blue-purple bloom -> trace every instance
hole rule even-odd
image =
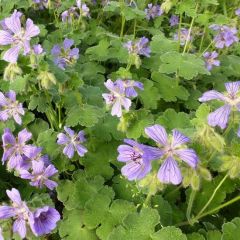
[[[218,57],[218,53],[215,51],[211,52],[205,52],[203,55],[204,59],[205,57],[205,62],[206,66],[209,71],[214,67],[212,66],[218,66],[220,65],[220,61],[216,59]]]
[[[59,133],[57,136],[57,142],[59,145],[63,145],[65,146],[63,150],[64,155],[71,159],[74,155],[74,152],[77,151],[78,155],[81,157],[83,157],[87,151],[87,150],[81,143],[85,142],[86,141],[85,136],[85,134],[83,130],[78,132],[77,134],[70,128],[65,126],[64,129],[66,133]]]
[[[214,38],[213,40],[215,43],[215,47],[218,48],[222,49],[222,48],[231,46],[234,42],[238,42],[239,40],[237,36],[236,37],[237,31],[238,30],[234,27],[230,27],[225,25],[222,26],[214,24],[209,27],[209,28],[215,31],[217,31],[217,33]]]
[[[196,168],[198,163],[198,157],[196,153],[193,149],[185,148],[185,144],[191,140],[174,128],[172,131],[172,135],[169,139],[165,128],[162,126],[157,124],[150,127],[145,128],[145,132],[150,138],[156,142],[162,154],[161,156],[164,160],[164,161],[159,170],[157,175],[159,180],[164,183],[171,183],[176,185],[182,182],[182,175],[176,160],[177,159],[181,160],[188,164],[191,168]]]
[[[129,54],[140,55],[147,56],[145,57],[150,57],[151,50],[148,45],[149,41],[148,38],[144,37],[141,37],[138,41],[134,42],[133,41],[129,41],[123,45],[127,50],[128,50]]]
[[[137,90],[136,92],[135,87],[141,90],[145,89],[144,88],[143,83],[139,82],[140,81],[128,80],[124,80],[124,81],[120,79],[119,79],[117,80],[116,80],[114,84],[118,83],[119,81],[123,83],[125,89],[125,93],[126,97],[131,98],[137,97],[138,95]]]
[[[70,48],[73,46],[74,42],[74,40],[66,38],[65,39],[63,43],[63,47],[62,47],[59,45],[54,45],[54,46],[51,51],[51,55],[52,54],[54,58],[54,62],[57,66],[63,70],[69,65],[74,64],[79,57],[79,49],[77,48]]]
[[[89,17],[90,19],[90,10],[87,5],[80,0],[76,0],[77,7],[79,8],[80,12],[80,16]]]
[[[179,17],[175,15],[171,15],[170,19],[169,20],[170,26],[172,26],[170,27],[175,26],[179,24]]]
[[[52,230],[56,228],[56,225],[57,223],[60,219],[60,215],[57,210],[51,207],[47,206],[46,206],[42,208],[39,208],[33,212],[32,216],[31,214],[30,223],[31,229],[36,236],[40,236],[42,235],[49,234]]]
[[[106,103],[108,106],[112,106],[111,115],[114,116],[121,117],[122,115],[122,106],[124,107],[126,111],[129,111],[129,109],[131,105],[131,101],[130,99],[126,97],[124,84],[122,80],[119,80],[114,83],[109,79],[104,84],[109,91],[110,89],[110,93],[106,93],[102,94],[103,98],[105,99]]]
[[[3,58],[6,61],[12,63],[16,63],[19,55],[21,51],[23,51],[23,55],[27,55],[31,50],[30,43],[31,38],[36,36],[40,33],[40,29],[35,25],[34,25],[32,20],[28,18],[26,22],[26,24],[25,29],[21,27],[21,22],[20,20],[21,14],[15,10],[11,16],[7,18],[6,17],[2,23],[4,26],[3,30],[0,30],[0,45],[11,45],[10,49],[5,52]]]
[[[187,43],[185,42],[189,42],[192,38],[189,34],[189,30],[185,28],[181,28],[179,33],[177,32],[175,33],[173,37],[175,39],[173,40],[180,41],[180,45],[183,46]]]
[[[240,8],[239,8],[235,10],[235,14],[238,16],[240,16]]]
[[[33,51],[35,55],[39,55],[43,53],[43,49],[41,45],[42,44],[36,44],[34,45],[33,46]]]
[[[25,129],[21,130],[18,134],[17,138],[15,138],[10,129],[6,128],[2,136],[3,148],[4,152],[2,158],[3,165],[7,160],[8,162],[7,164],[9,169],[20,169],[24,162],[27,158],[31,158],[34,151],[36,147],[32,145],[27,144],[26,142],[27,142],[31,139],[32,135],[32,134]]]
[[[78,10],[77,7],[73,7],[69,8],[70,9],[64,11],[63,13],[62,11],[61,17],[63,22],[72,23],[74,19],[78,19],[79,18],[79,14],[77,10]]]
[[[32,172],[30,172],[26,170],[20,170],[20,177],[23,179],[27,179],[31,180],[30,185],[38,188],[42,188],[45,186],[51,190],[52,190],[57,187],[58,184],[52,180],[48,179],[51,177],[55,175],[58,171],[52,164],[50,164],[46,167],[43,161],[33,161],[32,166]]]
[[[43,9],[48,7],[48,0],[33,0],[33,1],[37,6],[40,10],[44,10]]]
[[[26,224],[28,223],[29,219],[31,213],[27,206],[25,202],[21,200],[21,198],[20,194],[18,190],[12,187],[12,191],[8,190],[6,191],[8,196],[11,200],[13,205],[9,206],[6,205],[0,206],[0,219],[4,219],[13,218],[15,219],[13,225],[13,231],[14,233],[18,233],[22,239],[25,238],[27,230]]]
[[[10,91],[5,94],[5,96],[1,91],[0,94],[0,119],[1,121],[5,121],[9,119],[9,118],[13,118],[17,124],[21,125],[22,123],[21,115],[24,115],[24,110],[22,106],[22,103],[19,103],[16,99],[16,94],[14,91],[10,90]]]
[[[236,81],[238,82],[231,82],[225,83],[225,87],[227,92],[225,93],[224,94],[214,90],[211,90],[204,93],[199,99],[200,102],[205,102],[213,100],[218,100],[224,103],[224,105],[208,115],[208,124],[213,127],[218,126],[222,129],[225,129],[229,120],[230,113],[233,111],[240,111],[240,100],[239,93],[240,81]]]
[[[150,20],[162,15],[163,13],[163,9],[162,11],[161,6],[157,5],[153,5],[151,2],[149,5],[148,3],[148,8],[145,9],[146,17],[146,19]]]
[[[145,177],[151,170],[151,161],[154,160],[161,158],[162,152],[157,148],[152,147],[137,143],[137,142],[130,139],[125,139],[124,142],[129,145],[120,145],[118,148],[119,155],[118,156],[118,161],[126,163],[126,164],[121,170],[122,175],[128,178],[128,180],[132,181],[133,180],[139,180]]]

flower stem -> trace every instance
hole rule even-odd
[[[188,220],[191,225],[191,212],[194,200],[196,195],[196,191],[192,189],[190,196],[188,205],[186,213],[187,220]]]

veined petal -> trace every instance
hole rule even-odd
[[[75,147],[79,156],[81,156],[81,157],[85,155],[85,154],[88,150],[83,146],[79,144],[76,144]]]
[[[149,137],[155,141],[156,142],[162,145],[166,145],[168,142],[168,138],[165,128],[163,126],[156,124],[150,127],[145,128],[145,132],[147,135]]]
[[[16,219],[13,225],[13,232],[17,232],[20,236],[21,238],[25,238],[26,234],[26,224],[25,220],[21,219],[17,219],[17,221]]]
[[[0,45],[7,45],[12,44],[13,40],[13,39],[12,35],[8,32],[3,30],[0,30]]]
[[[46,177],[50,177],[56,174],[58,171],[54,166],[55,165],[50,164],[46,169],[44,172],[44,174]]]
[[[18,204],[16,205],[21,205],[22,203],[21,197],[19,191],[17,189],[13,188],[11,190],[7,190],[6,192],[8,196],[12,201],[12,202]]]
[[[206,92],[199,98],[200,103],[201,102],[205,102],[216,99],[218,100],[225,101],[225,96],[221,93],[214,90],[211,90]]]
[[[58,140],[57,138],[57,143],[60,145],[66,144],[71,140],[66,136],[67,135],[63,133],[59,133],[57,136]]]
[[[65,146],[63,150],[63,153],[67,156],[69,157],[67,158],[72,158],[74,155],[74,148],[73,144],[69,144]]]
[[[187,163],[190,167],[195,168],[196,168],[197,165],[199,160],[197,155],[195,151],[192,149],[177,149],[179,150],[175,150],[174,153],[182,160]]]
[[[226,105],[223,106],[219,108],[213,112],[208,115],[208,121],[209,125],[215,127],[215,126],[219,126],[221,129],[225,129],[227,125],[229,117],[231,110],[231,106],[226,104]]]
[[[40,31],[39,27],[34,24],[32,20],[28,18],[26,22],[26,31],[24,37],[27,39],[25,40],[29,40],[33,37],[39,35]]]
[[[40,161],[33,161],[32,164],[33,174],[35,175],[39,175],[43,173],[44,169],[44,162]]]
[[[225,87],[227,91],[229,94],[230,95],[234,97],[236,96],[239,90],[240,82],[240,81],[235,81],[237,82],[231,82],[225,83]]]
[[[75,133],[71,128],[65,126],[64,129],[66,132],[66,134],[67,132],[69,136],[72,137],[76,134]]]
[[[122,116],[122,112],[121,101],[120,99],[116,99],[116,100],[113,105],[112,108],[111,115],[113,116],[117,115],[115,116],[120,117]]]
[[[4,60],[11,63],[16,63],[19,55],[20,50],[22,49],[21,45],[16,45],[12,47],[4,53],[3,57],[3,61]]]
[[[127,98],[123,97],[121,99],[121,105],[123,105],[123,106],[127,112],[128,110],[129,112],[129,109],[131,105],[131,100]]]
[[[172,143],[172,147],[174,147],[174,148],[186,143],[190,141],[190,139],[186,136],[182,134],[182,133],[175,129],[172,130],[173,134]]]
[[[5,206],[0,206],[0,219],[7,219],[15,216],[16,215],[15,210],[13,207]]]
[[[179,168],[177,163],[172,157],[168,157],[161,166],[158,172],[158,178],[161,182],[166,183],[171,183],[175,185],[176,185],[180,184],[182,180],[182,176]]]
[[[164,153],[161,149],[154,147],[152,147],[144,145],[144,153],[142,157],[142,158],[150,161],[155,160],[159,160],[157,159],[161,158]]]
[[[132,155],[133,155],[135,151],[134,150],[131,146],[125,145],[120,145],[117,150],[119,153],[117,160],[121,162],[127,162],[132,160]]]
[[[26,142],[30,140],[32,136],[32,133],[28,132],[26,128],[22,130],[18,133],[18,142],[21,143],[21,144]]]
[[[21,26],[20,17],[17,11],[16,11],[9,17],[7,19],[6,17],[4,22],[8,29],[10,29],[13,33],[17,34],[21,32]]]

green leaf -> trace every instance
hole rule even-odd
[[[109,52],[109,48],[110,44],[107,39],[102,39],[98,44],[98,45],[91,47],[86,50],[86,54],[88,54],[90,59],[91,60],[95,60],[104,61],[108,59]]]
[[[204,61],[200,58],[196,57],[196,55],[192,54],[188,54],[186,53],[183,55],[177,52],[171,51],[173,52],[168,52],[162,55],[161,57],[162,63],[160,66],[159,70],[161,73],[165,73],[170,74],[174,73],[179,76],[184,78],[187,80],[189,80],[195,77],[200,74],[209,74],[209,73],[206,68],[205,65]]]
[[[165,227],[160,230],[152,235],[152,240],[187,240],[187,239],[186,235],[181,232],[181,230],[173,226],[168,226],[170,227]]]
[[[48,107],[48,105],[46,97],[44,94],[41,94],[37,95],[31,95],[30,100],[28,107],[28,109],[33,110],[37,108],[38,113],[39,112],[42,112],[43,113],[47,111]]]
[[[71,211],[64,211],[63,215],[63,219],[60,223],[59,228],[59,232],[61,239],[70,240],[80,240],[78,239],[85,240],[96,240],[98,239],[95,233],[95,231],[87,229],[84,225],[83,220],[82,211],[80,211],[75,209]]]
[[[30,74],[27,74],[23,76],[18,76],[15,80],[10,82],[10,86],[9,86],[11,90],[13,90],[17,93],[25,92],[26,90],[26,86],[28,81],[29,75]]]
[[[90,127],[94,126],[98,121],[99,119],[100,118],[104,116],[104,112],[103,109],[91,105],[85,104],[86,105],[78,106],[73,106],[69,111],[67,115],[66,124],[73,127],[79,124],[83,126]]]
[[[202,235],[198,233],[191,233],[193,234],[188,234],[187,236],[187,240],[205,240],[205,237]]]
[[[140,213],[132,213],[127,216],[123,221],[122,225],[119,226],[114,229],[110,234],[108,238],[108,240],[121,240],[125,239],[130,240],[149,240],[152,233],[153,235],[155,228],[155,227],[159,222],[159,216],[156,210],[148,208],[143,208]]]
[[[236,240],[236,236],[240,236],[240,218],[236,217],[238,218],[235,218],[230,222],[223,224],[222,229],[223,234],[221,240]]]
[[[152,78],[154,82],[155,80],[155,85],[158,89],[158,91],[161,97],[162,98],[166,101],[169,102],[173,101],[173,102],[177,101],[177,98],[184,100],[187,100],[189,96],[189,94],[187,90],[182,86],[179,86],[179,85],[176,79],[171,78],[163,74],[157,72],[153,72],[152,74]]]

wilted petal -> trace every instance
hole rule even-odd
[[[218,92],[214,90],[210,90],[210,91],[205,92],[199,99],[200,102],[204,102],[208,101],[213,100],[215,99],[224,101],[225,100],[225,96],[221,93]]]
[[[176,185],[180,184],[182,180],[182,176],[179,168],[177,163],[173,158],[169,157],[168,157],[161,166],[158,172],[158,178],[161,182],[166,183],[171,183],[175,185]]]
[[[22,45],[16,45],[12,47],[4,53],[3,57],[3,61],[4,60],[11,63],[16,63],[19,55],[19,53],[22,47],[20,46]]]
[[[175,129],[171,131],[173,132],[173,133],[172,144],[172,145],[174,148],[186,143],[190,141],[190,139],[186,136],[182,134],[182,133]]]
[[[147,135],[149,137],[155,141],[156,142],[162,145],[166,145],[168,142],[168,138],[165,128],[160,125],[156,124],[150,127],[145,128],[145,132]]]
[[[219,126],[221,129],[225,129],[227,125],[229,117],[231,110],[231,106],[227,105],[225,105],[219,108],[213,112],[208,115],[208,121],[209,125],[215,127],[215,126]]]
[[[197,168],[196,167],[198,163],[198,159],[199,160],[197,155],[195,151],[192,149],[178,149],[180,150],[175,150],[174,152],[179,158],[185,162],[190,166],[193,168]]]

